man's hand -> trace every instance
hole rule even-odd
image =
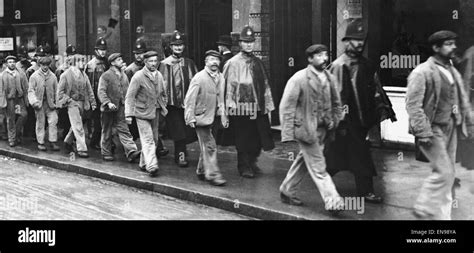
[[[333,130],[335,126],[335,123],[332,121],[331,120],[327,126],[328,131],[329,130]]]
[[[419,144],[426,147],[429,147],[433,145],[431,138],[427,137],[429,138],[422,138],[418,139]]]
[[[229,126],[229,121],[227,117],[225,116],[221,116],[221,123],[224,128],[228,128]]]
[[[109,109],[113,111],[117,110],[116,104],[115,106],[113,103],[109,103],[107,104]]]
[[[196,129],[196,127],[195,123],[190,123],[189,126],[194,129],[195,127]]]
[[[132,117],[126,117],[125,120],[127,124],[127,125],[131,125],[132,123]]]
[[[95,111],[97,107],[95,106],[97,105],[91,105],[92,111]]]

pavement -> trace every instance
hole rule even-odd
[[[151,192],[125,186],[112,182],[66,172],[35,164],[28,163],[20,160],[0,156],[1,165],[0,178],[0,220],[146,220],[246,220],[250,218],[219,209],[181,200]]]
[[[64,152],[38,152],[35,143],[31,141],[11,149],[6,142],[0,141],[0,155],[6,156],[57,169],[111,181],[120,184],[169,196],[213,207],[258,219],[273,220],[413,220],[412,207],[423,181],[431,173],[428,164],[416,161],[413,152],[399,150],[373,149],[373,157],[379,174],[374,181],[376,192],[384,197],[384,204],[361,203],[361,208],[354,208],[334,215],[326,211],[319,193],[309,176],[301,183],[299,198],[306,204],[301,207],[291,206],[281,203],[278,190],[291,164],[291,160],[299,151],[294,143],[277,143],[277,148],[271,152],[264,152],[259,160],[258,166],[263,170],[263,174],[254,179],[243,179],[238,174],[235,148],[219,147],[218,156],[220,168],[228,183],[225,187],[214,187],[197,179],[195,171],[199,155],[199,148],[197,143],[188,146],[190,165],[189,169],[176,167],[172,154],[160,159],[159,163],[161,171],[158,178],[151,178],[145,173],[138,170],[138,164],[128,164],[119,147],[116,153],[117,162],[103,162],[99,151],[90,151],[91,158],[85,159],[72,157]],[[474,175],[458,165],[457,177],[461,179],[461,187],[456,192],[456,198],[453,204],[453,220],[474,220]],[[348,172],[343,172],[332,177],[341,196],[352,197],[356,191],[353,176]],[[171,141],[165,141],[165,145],[172,153],[173,147]]]

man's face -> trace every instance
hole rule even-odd
[[[206,67],[207,67],[212,71],[217,71],[219,70],[220,62],[221,62],[219,58],[214,56],[207,56],[205,62]]]
[[[143,34],[145,32],[144,27],[140,26],[139,25],[136,29],[136,33],[139,34]]]
[[[455,56],[455,52],[457,48],[455,40],[446,40],[448,41],[444,41],[444,42],[440,47],[435,45],[434,47],[433,45],[433,51],[434,49],[435,53],[441,56],[446,58],[451,59]]]
[[[347,51],[348,51],[357,55],[361,55],[363,53],[365,44],[364,40],[355,39],[351,39],[346,41],[346,45]]]
[[[105,34],[106,32],[102,27],[98,27],[97,29],[97,33],[99,36]]]
[[[148,69],[148,70],[152,71],[152,72],[156,70],[158,65],[158,57],[156,56],[152,56],[154,57],[150,57],[146,59],[145,60],[145,65]]]
[[[218,45],[218,51],[221,53],[223,53],[229,50],[228,49],[226,46]]]
[[[107,50],[103,50],[97,49],[96,52],[96,54],[100,57],[104,58],[106,55],[107,54]]]
[[[113,66],[114,66],[120,69],[123,65],[124,62],[123,61],[122,57],[119,57],[111,63],[112,65]]]
[[[16,61],[12,59],[11,59],[7,61],[7,66],[10,70],[14,70],[16,67]]]
[[[240,44],[241,47],[244,52],[248,53],[252,53],[254,50],[255,42],[251,42],[241,41]]]
[[[41,70],[44,72],[48,72],[49,70],[49,66],[47,65],[41,64],[39,65]]]
[[[139,53],[141,54],[134,54],[135,58],[137,62],[143,62],[143,57],[144,53]]]
[[[317,69],[319,70],[323,70],[327,67],[329,58],[328,56],[328,52],[326,51],[324,51],[313,55],[313,57],[309,57],[308,59],[309,63]]]
[[[85,60],[86,60],[85,57],[81,57],[75,56],[77,57],[74,57],[72,61],[72,65],[75,66],[81,70],[81,71],[85,69],[85,63],[86,65]]]
[[[185,48],[183,44],[179,45],[172,45],[171,48],[174,54],[178,54],[179,55],[183,53],[184,52],[184,48]]]

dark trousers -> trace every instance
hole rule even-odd
[[[360,196],[364,196],[370,193],[372,193],[374,192],[373,181],[373,177],[371,176],[363,175],[359,174],[355,174],[355,181],[357,193]]]
[[[90,145],[93,146],[95,146],[100,145],[101,137],[101,133],[102,129],[101,126],[101,113],[100,108],[98,108],[92,112],[92,122],[93,126],[92,136],[90,141]]]

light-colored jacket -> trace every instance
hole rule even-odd
[[[320,80],[312,70],[310,66],[307,68],[299,71],[290,78],[285,88],[283,96],[280,105],[280,119],[282,127],[281,136],[282,134],[282,142],[292,141],[296,140],[311,144],[318,142],[318,134],[316,130],[320,127],[322,120],[326,124],[332,121],[335,127],[337,126],[342,117],[341,102],[339,93],[337,90],[337,82],[334,76],[327,71],[325,71],[329,84],[328,86],[323,86]],[[325,102],[317,100],[319,96],[326,96]]]
[[[15,70],[15,80],[14,87],[12,83],[8,83],[7,79],[7,75],[11,75],[5,69],[0,75],[0,109],[6,108],[7,104],[7,100],[12,99],[23,98],[25,105],[28,105],[28,95],[27,97],[28,89],[28,80],[25,74],[21,71]]]
[[[133,76],[125,98],[125,117],[134,117],[145,120],[152,120],[156,118],[156,112],[157,108],[161,109],[160,113],[165,117],[167,114],[166,101],[167,101],[163,78],[160,72],[156,70],[156,77],[153,79],[151,72],[145,67]]]
[[[204,69],[195,75],[195,76],[191,81],[190,87],[186,96],[184,104],[185,104],[185,121],[187,125],[194,123],[198,126],[209,126],[213,124],[217,112],[220,108],[219,116],[225,111],[224,104],[224,89],[225,81],[221,73],[218,74],[217,82],[212,78],[206,69]]]
[[[428,138],[433,136],[432,127],[439,101],[441,89],[441,86],[444,85],[442,81],[441,72],[436,65],[434,57],[430,57],[426,62],[415,68],[408,78],[408,88],[406,100],[406,108],[409,115],[409,132],[419,138]],[[458,85],[460,108],[463,120],[462,125],[462,133],[461,138],[466,138],[474,130],[473,125],[471,107],[468,94],[466,88],[460,74],[455,68],[451,66],[453,76]]]
[[[59,108],[67,107],[71,102],[76,101],[84,101],[84,110],[86,111],[94,108],[90,107],[96,107],[96,100],[89,80],[86,74],[82,70],[77,77],[73,71],[74,67],[70,67],[61,75],[60,80],[58,85],[57,96],[57,104]],[[83,86],[83,89],[78,88]]]
[[[42,73],[42,70],[37,70],[30,78],[29,83],[28,96],[29,102],[33,108],[38,109],[42,108],[43,104],[44,95],[46,91],[47,103],[50,109],[54,110],[56,107],[56,97],[58,82],[56,77],[49,69],[47,73]]]
[[[232,58],[225,64],[223,72],[226,83],[226,87],[227,93],[225,99],[226,107],[234,109],[238,109],[238,105],[244,100],[249,100],[258,99],[255,89],[253,86],[254,79],[253,79],[251,67],[249,63],[249,57],[240,52]],[[267,76],[265,78],[264,104],[265,108],[261,108],[262,113],[266,114],[272,112],[275,108],[271,91]],[[246,94],[240,94],[244,89]]]

